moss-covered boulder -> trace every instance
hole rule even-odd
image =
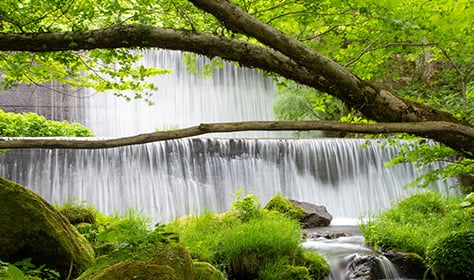
[[[162,246],[157,246],[153,256],[148,255],[151,253],[144,251],[142,256],[139,251],[133,253],[127,252],[123,249],[117,249],[110,255],[101,256],[97,261],[97,265],[84,272],[77,280],[99,280],[120,279],[124,280],[133,279],[159,279],[188,280],[192,280],[196,279],[195,269],[191,256],[184,246],[180,245],[173,245],[165,244]],[[116,254],[117,258],[112,255]]]
[[[157,251],[155,256],[149,260],[149,262],[162,265],[167,265],[171,267],[176,271],[177,279],[182,280],[195,280],[195,273],[193,261],[191,255],[183,245],[171,245],[169,246],[163,246],[163,248]]]
[[[65,206],[59,209],[60,213],[68,219],[71,224],[76,225],[83,223],[94,224],[96,221],[96,216],[95,212],[91,209],[84,207],[76,205],[72,206]]]
[[[210,263],[204,262],[195,261],[194,264],[196,275],[196,280],[226,280],[226,278],[223,273],[216,268],[212,265]]]
[[[330,267],[326,260],[320,255],[314,252],[310,251],[306,251],[295,257],[295,263],[300,266],[306,267],[312,279],[317,280],[321,280],[326,279],[330,272]]]
[[[312,204],[307,202],[298,201],[285,198],[280,195],[276,195],[271,198],[265,206],[264,209],[276,211],[284,214],[291,218],[298,220],[302,224],[303,228],[308,228],[321,227],[328,226],[332,220],[332,216],[327,210],[325,206],[321,206]]]
[[[80,279],[101,280],[116,280],[118,279],[125,280],[179,280],[174,269],[167,265],[160,265],[138,260],[125,260],[127,261],[120,262],[107,267],[96,275]]]
[[[0,260],[14,262],[27,258],[31,258],[32,263],[38,265],[46,265],[57,270],[65,275],[72,264],[74,269],[81,269],[90,263],[94,261],[94,252],[87,240],[81,236],[65,217],[60,214],[55,208],[37,194],[20,185],[0,177],[0,196],[1,200],[0,207]]]
[[[280,195],[275,195],[268,201],[264,208],[264,209],[276,211],[284,214],[291,218],[301,221],[305,218],[305,213],[303,209],[294,205],[289,199],[285,198]]]

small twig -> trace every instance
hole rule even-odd
[[[354,58],[345,64],[344,63],[344,68],[346,68],[357,61],[365,54],[369,52],[371,48],[377,41],[383,37],[383,34],[380,34],[376,39],[371,42]]]
[[[71,257],[71,260],[68,274],[66,280],[69,280],[71,278],[73,267],[73,260]]]

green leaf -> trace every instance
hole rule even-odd
[[[12,264],[8,264],[8,272],[12,278],[14,280],[21,280],[25,279],[24,274],[21,270],[14,265]]]

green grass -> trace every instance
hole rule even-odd
[[[180,242],[186,246],[193,257],[204,261],[208,261],[216,267],[230,274],[232,279],[280,279],[274,275],[281,272],[297,275],[303,279],[308,275],[314,279],[322,279],[328,275],[329,268],[326,262],[322,257],[316,258],[312,255],[305,254],[301,245],[301,227],[298,221],[283,213],[267,210],[261,208],[256,197],[252,195],[241,197],[241,193],[238,193],[231,211],[224,214],[217,215],[209,212],[199,216],[181,218],[167,225],[165,230],[176,231],[180,238]]]
[[[95,211],[95,223],[85,227],[78,227],[83,235],[87,237],[96,250],[96,263],[83,274],[84,279],[113,264],[127,260],[145,260],[151,258],[159,252],[167,250],[169,244],[174,245],[178,243],[185,246],[194,261],[208,262],[221,271],[226,272],[234,279],[283,279],[280,275],[286,275],[293,279],[323,279],[329,274],[329,268],[325,260],[315,253],[305,252],[301,246],[301,226],[297,220],[277,211],[262,209],[256,196],[250,194],[243,196],[239,191],[235,196],[231,211],[221,214],[206,212],[198,216],[188,216],[180,218],[166,225],[157,225],[152,230],[150,226],[150,221],[137,211],[132,209],[127,212],[125,216],[113,215],[109,217]],[[70,210],[81,206],[70,204],[62,208]],[[176,233],[170,237],[169,233]]]
[[[462,200],[458,198],[443,198],[439,193],[433,192],[428,192],[415,195],[402,201],[400,201],[397,205],[380,215],[373,218],[366,224],[361,226],[362,232],[368,244],[385,250],[392,249],[416,253],[425,258],[427,249],[434,240],[447,233],[456,231],[467,230],[474,231],[474,225],[472,215],[466,209],[461,207]]]

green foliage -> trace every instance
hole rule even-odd
[[[194,266],[196,273],[196,280],[226,280],[226,278],[222,272],[217,269],[209,263],[206,262],[194,261]]]
[[[262,216],[262,210],[258,201],[258,197],[250,193],[242,197],[243,190],[239,189],[233,196],[235,201],[232,204],[232,210],[238,213],[242,222],[246,222],[254,218],[258,218]]]
[[[101,227],[97,240],[100,243],[114,243],[120,246],[126,246],[135,244],[138,240],[142,241],[147,237],[150,232],[149,225],[150,220],[142,216],[135,209],[129,209],[124,217],[116,214],[111,216],[106,216],[98,215],[97,222]]]
[[[305,251],[302,255],[301,259],[297,260],[297,264],[301,265],[307,268],[312,278],[311,279],[317,280],[321,280],[326,279],[330,272],[330,268],[328,264],[322,256],[314,252],[310,251]]]
[[[193,258],[204,261],[208,261],[216,265],[218,264],[215,253],[219,245],[221,235],[228,229],[233,228],[242,222],[235,215],[229,214],[217,215],[210,212],[206,212],[198,216],[186,216],[176,220],[166,225],[166,230],[177,232],[180,238],[181,243],[187,246]]]
[[[454,231],[440,237],[434,242],[430,246],[427,251],[427,259],[433,272],[442,279],[472,279],[474,276],[474,272],[472,268],[474,267],[474,229],[464,231]]]
[[[197,65],[196,62],[197,55],[193,53],[185,53],[183,56],[186,66],[187,71],[196,75],[198,75],[204,78],[208,78],[212,76],[215,70],[218,69],[223,68],[222,58],[215,58],[211,59],[208,63],[206,63],[203,65]]]
[[[471,213],[474,214],[474,192],[472,192],[467,195],[466,195],[460,205],[464,208]]]
[[[60,122],[48,120],[44,117],[33,113],[25,113],[19,114],[11,113],[7,113],[0,109],[0,136],[5,137],[23,137],[56,136],[71,136],[82,137],[93,136],[92,132],[87,128],[77,123],[69,123],[65,121]]]
[[[334,120],[339,119],[349,112],[348,111],[342,102],[330,95],[316,91],[316,90],[305,86],[299,85],[294,82],[278,77],[276,77],[277,85],[278,89],[275,95],[275,99],[273,103],[273,110],[275,115],[278,120]],[[297,137],[301,137],[301,132],[295,133]],[[307,132],[306,133],[311,135],[312,133]]]
[[[19,268],[12,264],[0,261],[0,277],[3,279],[21,280],[25,279],[25,275],[24,274]]]
[[[43,265],[38,267],[31,263],[31,259],[27,258],[12,264],[0,261],[0,279],[14,280],[33,279],[53,280],[57,280],[61,279],[59,272],[52,269],[48,268]]]
[[[427,249],[435,239],[450,231],[472,230],[474,225],[471,214],[460,206],[460,198],[442,198],[440,194],[433,192],[427,192],[414,195],[406,199],[401,201],[394,207],[376,217],[372,217],[367,224],[361,225],[361,229],[367,243],[373,246],[388,250],[393,249],[415,253],[425,258]]]
[[[223,262],[229,265],[229,268],[232,275],[239,275],[241,279],[250,279],[241,276],[246,275],[256,275],[258,271],[265,263],[275,261],[276,259],[293,256],[298,253],[301,249],[299,245],[300,239],[300,226],[297,221],[292,220],[277,212],[268,212],[263,216],[258,218],[254,218],[245,223],[239,224],[231,230],[225,231],[221,236],[217,254],[218,254]]]
[[[272,197],[265,206],[264,209],[275,211],[279,212],[297,221],[301,221],[304,217],[305,214],[303,209],[294,205],[287,199],[278,194]]]
[[[312,280],[308,270],[306,267],[300,266],[289,265],[284,262],[280,262],[270,263],[266,264],[263,268],[259,273],[259,280],[285,280],[289,279],[300,280]]]
[[[101,271],[112,265],[125,261],[132,260],[148,261],[154,258],[164,258],[168,261],[180,261],[172,258],[177,258],[176,253],[180,256],[181,248],[171,247],[177,244],[178,237],[173,233],[165,231],[164,225],[156,224],[154,228],[150,226],[150,220],[142,215],[134,209],[129,209],[125,215],[117,215],[107,216],[98,212],[96,222],[86,227],[77,226],[78,230],[86,237],[93,246],[97,256],[95,264],[91,265],[83,275],[84,279]],[[176,273],[183,273],[181,271]]]
[[[370,1],[364,0],[336,2],[329,0],[315,2],[310,0],[279,3],[272,1],[249,2],[241,0],[241,5],[258,18],[304,42],[319,52],[333,59],[353,72],[364,80],[370,80],[382,87],[398,93],[407,98],[432,105],[437,108],[450,112],[459,118],[471,123],[474,118],[473,84],[474,80],[472,62],[474,43],[471,36],[474,24],[467,14],[474,13],[474,7],[470,1],[459,1],[447,3],[440,0],[432,1],[428,4],[417,2]],[[304,119],[310,111],[307,92],[298,92],[287,85],[288,91],[280,91],[277,103],[277,114],[290,117]]]
[[[304,266],[306,271],[310,271],[313,279],[321,279],[313,275],[328,275],[329,270],[325,259],[307,256],[300,245],[301,237],[301,228],[298,222],[278,212],[260,209],[256,197],[250,194],[243,197],[240,189],[234,196],[235,200],[231,212],[218,215],[208,212],[196,217],[184,217],[168,224],[166,228],[171,231],[177,232],[180,237],[180,242],[187,246],[193,257],[201,260],[208,261],[221,270],[225,270],[236,279],[255,279],[259,277],[268,277],[263,279],[272,279],[269,275],[277,272],[265,272],[267,276],[259,276],[262,270],[276,271],[269,268],[272,263],[280,263],[282,267],[291,265]],[[290,271],[298,271],[304,274],[301,268]]]
[[[424,139],[404,136],[409,140],[404,142],[389,140],[382,145],[389,146],[395,144],[400,146],[400,150],[398,154],[389,161],[385,166],[391,166],[406,163],[412,163],[422,170],[427,170],[425,174],[419,177],[414,181],[410,183],[410,186],[422,187],[423,188],[427,187],[433,182],[437,180],[443,180],[465,174],[473,174],[474,170],[474,160],[466,158],[460,158],[456,156],[456,151],[444,145]],[[428,167],[432,167],[432,164],[437,161],[447,163],[442,168],[432,169],[434,168],[428,169]]]

